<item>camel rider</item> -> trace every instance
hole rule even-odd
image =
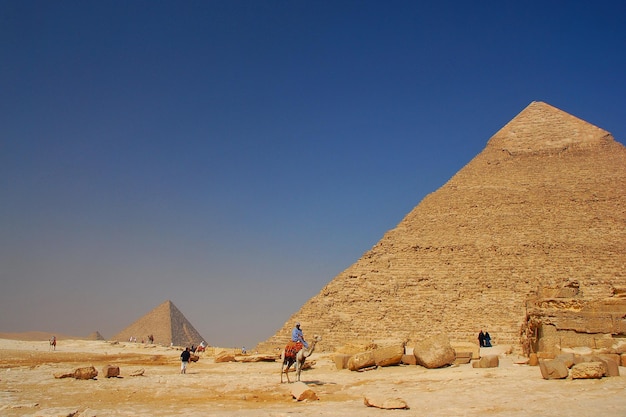
[[[302,330],[300,328],[300,324],[298,321],[295,325],[294,329],[292,331],[292,336],[291,338],[292,342],[301,342],[306,349],[308,349],[308,344],[304,339]]]

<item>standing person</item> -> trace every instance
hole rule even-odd
[[[300,324],[298,321],[295,325],[294,329],[292,330],[292,334],[291,341],[294,342],[298,342],[302,343],[304,347],[308,349],[308,343],[305,341],[302,330],[300,328]]]
[[[52,350],[56,350],[56,345],[57,343],[56,336],[53,335],[50,340],[50,347]]]
[[[190,349],[188,347],[180,354],[181,360],[181,369],[180,373],[182,374],[186,374],[186,369],[190,359],[191,355]]]
[[[491,338],[488,332],[489,331],[485,331],[484,338],[484,347],[492,347],[491,340]]]
[[[485,336],[482,330],[483,329],[481,329],[478,336],[479,346],[481,347],[485,347],[485,341],[484,343],[485,337]]]

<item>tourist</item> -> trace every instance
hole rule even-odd
[[[186,374],[186,369],[190,359],[191,355],[191,353],[189,347],[188,347],[180,354],[181,360],[181,369],[180,373],[182,374]]]
[[[56,350],[56,345],[57,343],[56,336],[53,335],[51,339],[50,340],[50,349],[55,350]]]
[[[484,340],[485,337],[483,332],[482,329],[481,329],[478,336],[479,346],[481,347],[485,347]]]
[[[485,331],[484,338],[484,347],[492,347],[491,340],[491,338],[488,332],[489,331]]]
[[[305,341],[302,330],[300,328],[300,324],[298,321],[292,331],[292,336],[291,341],[294,342],[298,342],[302,343],[304,347],[308,349],[308,343]]]

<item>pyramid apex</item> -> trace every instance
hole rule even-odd
[[[533,101],[494,135],[489,141],[487,147],[499,151],[507,151],[510,155],[542,152],[543,153],[559,152],[571,147],[592,146],[612,138],[610,133],[594,125],[576,117],[542,101]]]

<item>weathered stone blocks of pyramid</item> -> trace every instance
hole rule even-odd
[[[368,343],[379,339],[400,338],[410,343],[433,334],[447,334],[452,342],[477,342],[476,337],[481,328],[489,331],[495,344],[511,344],[516,350],[537,351],[540,337],[552,326],[556,332],[594,335],[571,343],[588,343],[626,333],[626,297],[626,149],[607,132],[545,103],[533,102],[487,141],[487,147],[439,189],[427,196],[394,228],[350,267],[340,273],[290,317],[276,334],[258,346],[259,350],[271,351],[284,346],[295,321],[301,322],[305,334],[322,334],[325,340],[317,349],[331,351],[349,342]],[[546,349],[556,349],[556,337]]]

